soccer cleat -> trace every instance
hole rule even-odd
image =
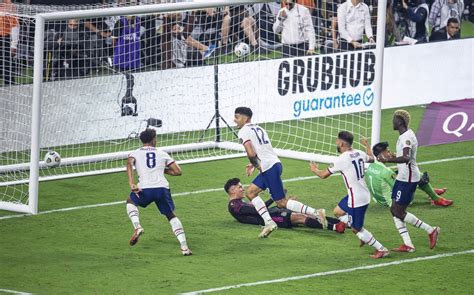
[[[372,258],[377,259],[385,257],[389,255],[389,251],[385,249],[386,250],[380,250],[382,251],[376,250],[373,255],[369,256]]]
[[[265,238],[269,236],[272,232],[278,228],[277,224],[273,221],[270,222],[264,226],[261,232],[258,237],[261,238]]]
[[[447,190],[447,188],[435,188],[434,191],[437,195],[441,195],[445,193]]]
[[[335,225],[335,231],[339,233],[344,233],[345,231],[345,227],[346,227],[345,223],[341,222],[340,222],[336,224]]]
[[[415,248],[404,244],[400,246],[400,247],[392,249],[392,251],[397,252],[407,252],[411,253],[415,252]]]
[[[185,256],[190,256],[192,255],[192,251],[188,248],[181,248],[182,254]]]
[[[438,238],[438,236],[440,232],[440,228],[438,227],[434,227],[434,231],[430,234],[429,233],[430,249],[432,249],[436,246]]]
[[[139,237],[144,233],[144,229],[141,227],[140,227],[136,229],[135,228],[134,232],[131,237],[129,242],[130,246],[134,246],[138,241]]]
[[[322,227],[322,229],[327,229],[328,224],[327,221],[325,211],[325,209],[317,209],[315,212],[314,217],[321,223]]]
[[[439,198],[439,199],[435,201],[431,200],[432,205],[436,206],[447,207],[453,204],[453,201],[451,200],[446,199],[442,197]]]

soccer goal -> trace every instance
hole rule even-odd
[[[268,132],[273,145],[281,157],[330,163],[336,154],[334,143],[338,130],[348,130],[354,133],[357,140],[364,137],[377,141],[380,123],[380,101],[384,29],[377,31],[377,45],[363,50],[344,52],[330,47],[335,3],[330,2],[309,8],[313,20],[307,26],[314,38],[314,51],[293,57],[284,56],[282,35],[272,30],[282,4],[273,1],[222,0],[185,3],[134,5],[133,1],[119,1],[119,7],[68,7],[13,5],[1,9],[0,14],[17,24],[18,30],[9,43],[0,49],[4,59],[0,84],[1,137],[0,154],[0,209],[37,214],[39,183],[43,181],[124,171],[125,160],[130,151],[140,146],[138,134],[146,128],[156,128],[159,147],[168,152],[182,164],[245,156],[236,136],[233,112],[237,106],[249,106],[254,112],[253,121],[263,126]],[[385,11],[379,8],[379,22],[384,23]],[[51,151],[61,156],[51,161]],[[302,23],[295,32],[304,28]],[[375,15],[371,20],[375,28]]]

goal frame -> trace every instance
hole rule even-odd
[[[4,169],[30,170],[29,179],[20,183],[28,182],[28,204],[20,204],[0,201],[0,209],[33,214],[38,214],[38,203],[39,181],[48,180],[123,171],[124,168],[109,169],[105,171],[94,171],[87,173],[80,173],[64,176],[39,177],[40,168],[45,164],[40,161],[40,143],[42,90],[43,80],[44,26],[47,21],[55,21],[73,18],[87,18],[126,15],[133,15],[203,9],[213,7],[220,7],[230,5],[239,5],[274,2],[269,0],[219,0],[202,2],[166,4],[158,4],[128,7],[106,8],[86,10],[45,13],[40,13],[35,16],[36,25],[35,30],[33,84],[33,90],[31,120],[31,130],[30,163],[26,165],[18,164]],[[379,3],[377,21],[376,68],[374,85],[376,89],[372,111],[372,127],[371,135],[372,143],[378,142],[380,133],[383,58],[385,34],[385,26],[386,0],[381,0]],[[219,142],[217,133],[215,142],[206,142],[188,145],[183,149],[183,145],[163,149],[169,152],[192,150],[210,146],[225,149],[234,150],[240,153],[227,156],[208,157],[197,160],[183,161],[189,163],[245,156],[243,146],[236,143],[226,142]],[[328,163],[332,162],[334,157],[294,151],[275,149],[278,155],[284,157],[303,160],[310,160]],[[112,155],[113,159],[126,157],[127,152],[123,152],[118,155]],[[77,159],[82,162],[87,159]],[[217,128],[219,123],[216,119]]]

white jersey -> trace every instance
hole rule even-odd
[[[359,150],[354,149],[343,153],[334,161],[333,166],[332,166],[327,169],[331,173],[341,172],[347,189],[348,197],[348,206],[351,208],[357,208],[369,204],[370,200],[370,193],[364,179],[364,165],[368,160],[367,154]]]
[[[240,142],[244,144],[249,141],[252,143],[253,148],[261,162],[261,171],[263,172],[271,168],[275,164],[280,162],[279,158],[274,151],[267,133],[264,129],[255,124],[247,123],[239,130],[238,135]]]
[[[409,163],[401,163],[397,164],[398,172],[396,179],[400,181],[407,182],[418,182],[420,179],[420,172],[416,163],[416,156],[418,144],[417,139],[414,133],[411,129],[409,129],[399,136],[396,147],[396,156],[398,157],[403,156],[403,148],[410,148],[409,157]]]
[[[143,147],[130,153],[128,157],[131,157],[135,159],[135,168],[137,172],[139,181],[138,186],[140,189],[151,188],[169,188],[169,184],[164,175],[165,168],[175,162],[166,152],[160,151],[153,147]]]

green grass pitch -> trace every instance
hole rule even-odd
[[[182,177],[169,177],[178,215],[183,223],[193,256],[183,257],[168,222],[152,205],[140,211],[141,222],[146,231],[136,246],[130,247],[127,242],[133,230],[123,204],[113,205],[0,220],[0,289],[46,294],[172,294],[351,268],[474,249],[474,233],[471,229],[474,158],[436,163],[440,159],[474,156],[474,141],[461,143],[422,147],[418,151],[418,162],[435,161],[420,166],[422,171],[429,171],[433,187],[448,187],[447,197],[455,200],[451,208],[438,208],[430,205],[425,194],[418,190],[410,211],[429,224],[442,227],[438,246],[433,250],[428,249],[428,238],[424,231],[408,227],[416,247],[416,253],[393,253],[386,259],[374,260],[369,257],[373,250],[369,247],[359,248],[357,238],[351,233],[339,234],[301,228],[289,230],[279,229],[267,239],[258,239],[259,227],[239,224],[227,213],[227,199],[223,190],[183,195],[179,193],[221,188],[228,178],[238,176],[246,185],[252,180],[244,176],[245,158],[212,162],[184,165]],[[219,292],[228,294],[474,294],[474,254],[468,254],[298,280],[239,288]],[[39,203],[41,212],[56,209],[121,201],[128,195],[127,176],[123,173],[41,183]],[[344,183],[339,175],[323,181],[318,179],[296,180],[285,182],[289,192],[307,204],[328,209],[328,214],[345,194]],[[365,226],[388,248],[400,246],[401,240],[388,210],[372,203],[367,213]],[[284,159],[283,180],[312,175],[306,162]],[[388,140],[393,150],[398,133],[391,130],[391,109],[383,112],[382,139]],[[412,128],[416,130],[424,111],[423,107],[409,107],[413,120]],[[0,217],[15,214],[1,210]]]

